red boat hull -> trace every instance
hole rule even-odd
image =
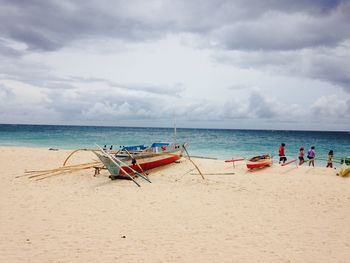
[[[127,173],[131,174],[135,173],[130,169],[130,167],[134,170],[138,172],[143,172],[157,167],[166,165],[174,162],[180,159],[181,157],[178,155],[169,155],[171,156],[166,156],[166,158],[164,158],[157,160],[146,162],[141,163],[128,166],[124,166],[122,167]],[[120,171],[120,175],[124,175],[125,173],[122,171]]]
[[[272,160],[270,159],[268,160],[261,161],[255,162],[251,162],[246,164],[248,169],[252,169],[261,168],[272,165]]]

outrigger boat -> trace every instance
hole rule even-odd
[[[169,164],[174,162],[180,159],[185,149],[186,144],[182,145],[178,143],[153,143],[151,147],[147,147],[140,151],[130,151],[127,149],[133,149],[133,146],[125,147],[120,151],[116,153],[106,151],[101,148],[101,151],[94,151],[95,154],[105,166],[111,174],[110,179],[123,178],[130,178],[130,175],[140,174],[150,169]]]
[[[247,164],[246,164],[248,169],[252,169],[261,168],[272,165],[272,160],[270,156],[268,155],[264,155],[260,156],[256,156],[248,160]]]
[[[73,151],[65,160],[62,167],[48,170],[27,171],[29,178],[36,178],[36,180],[40,180],[65,173],[69,173],[85,169],[95,168],[95,175],[99,173],[100,169],[105,168],[109,170],[111,179],[123,178],[127,178],[133,181],[137,186],[141,186],[134,178],[138,176],[151,183],[148,175],[144,172],[150,169],[172,163],[180,159],[184,151],[185,151],[189,159],[196,168],[204,180],[203,175],[191,159],[186,148],[187,144],[169,143],[154,143],[151,147],[147,147],[142,151],[139,150],[135,152],[128,151],[126,147],[121,151],[108,150],[97,145],[98,149],[78,149]],[[93,152],[101,160],[88,163],[73,165],[66,165],[72,155],[81,151],[86,151]],[[123,155],[123,151],[128,155],[126,156],[117,157],[119,153]]]

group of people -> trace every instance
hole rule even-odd
[[[315,150],[315,146],[313,146],[308,150],[307,155],[307,157],[309,161],[309,166],[311,166],[311,164],[314,168],[315,162],[316,153]],[[280,160],[279,158],[279,163],[283,163],[283,164],[287,161],[287,157],[285,155],[285,143],[282,143],[279,149],[279,154]],[[299,165],[302,165],[304,162],[305,164],[304,154],[305,156],[304,148],[302,145],[299,149],[299,155],[298,157],[299,161]],[[334,156],[333,150],[330,150],[328,154],[327,165],[326,167],[333,168],[333,154]]]

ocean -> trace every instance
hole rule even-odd
[[[187,142],[189,154],[196,156],[211,157],[221,159],[228,159],[242,157],[250,157],[263,154],[271,154],[277,161],[278,149],[281,143],[286,143],[286,155],[289,160],[297,158],[299,146],[304,146],[306,152],[312,146],[316,146],[316,153],[317,157],[326,158],[329,150],[333,149],[335,157],[339,157],[350,156],[350,132],[303,131],[271,130],[245,130],[177,128],[176,139],[178,143]],[[143,144],[148,146],[154,142],[164,141],[169,142],[173,141],[174,135],[174,128],[109,127],[87,126],[35,125],[20,125],[0,124],[0,146],[10,146],[56,148],[61,149],[95,148],[95,143],[101,145],[113,145],[115,150],[122,146]]]

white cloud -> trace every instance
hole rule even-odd
[[[342,120],[346,122],[350,122],[350,118],[349,114],[350,110],[350,97],[344,98],[339,97],[336,95],[330,95],[332,96],[322,97],[320,98],[312,104],[311,109],[315,117],[332,122],[336,120]]]

